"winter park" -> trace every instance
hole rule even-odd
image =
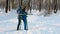
[[[0,34],[60,34],[60,0],[0,0]]]

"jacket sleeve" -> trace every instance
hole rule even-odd
[[[17,11],[17,15],[19,12],[19,8]]]

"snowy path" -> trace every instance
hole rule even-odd
[[[28,20],[28,27],[29,27],[29,30],[28,31],[23,30],[23,28],[24,26],[23,26],[23,23],[21,24],[22,25],[22,30],[16,31],[16,28],[18,23],[17,14],[16,14],[16,11],[14,10],[13,11],[6,14],[6,13],[3,12],[0,12],[0,34],[60,34],[60,16],[58,11],[58,14],[55,15],[54,13],[53,15],[47,17],[44,17],[44,16],[37,16],[37,15],[28,15],[27,21]],[[22,21],[22,22],[24,22]]]

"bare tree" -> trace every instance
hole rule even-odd
[[[12,8],[14,8],[14,0],[11,0],[12,4]]]
[[[19,0],[19,6],[22,6],[22,1],[24,0]]]
[[[10,12],[10,0],[8,2],[8,7]]]
[[[27,8],[28,11],[30,9],[31,11],[31,7],[30,4],[31,6],[30,1],[32,0],[28,0],[26,4]]]
[[[5,11],[7,14],[8,10],[8,0],[6,0],[6,9]]]
[[[60,10],[60,0],[22,0],[18,0],[18,2],[14,0],[4,0],[3,3],[0,1],[0,6],[1,6],[5,7],[6,11],[5,9],[6,14],[8,11],[9,10],[12,8],[17,8],[18,6],[22,6],[23,3],[24,5],[24,2],[22,1],[26,1],[25,4],[26,4],[27,8],[25,9],[30,10],[30,14],[31,13],[31,9],[38,9],[40,12],[42,8],[47,10],[48,14],[50,14],[50,12],[53,12],[49,10],[54,10],[54,13],[57,13],[58,7]],[[6,4],[5,5],[5,3],[6,3]],[[17,5],[17,3],[18,3],[18,4]]]
[[[53,0],[54,5],[53,3],[54,14],[55,13],[57,13],[58,8],[57,1],[58,0]]]
[[[39,11],[41,11],[41,0],[39,0]]]
[[[60,0],[58,0],[58,8],[60,11]]]
[[[47,3],[48,7],[47,5],[48,14],[50,14],[52,12],[51,9],[51,0],[48,0],[48,5]]]

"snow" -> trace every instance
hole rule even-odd
[[[23,21],[22,20],[21,27],[22,25],[22,30],[17,31],[16,29],[17,27],[18,21],[17,16],[18,16],[16,12],[16,10],[11,10],[11,11],[7,13],[7,14],[3,11],[0,12],[0,34],[60,34],[60,17],[59,13],[60,15],[60,11],[59,9],[57,14],[54,14],[54,13],[49,16],[41,16],[43,15],[43,11],[44,11],[43,9],[41,13],[39,13],[38,10],[33,10],[32,11],[33,15],[28,15],[27,19],[28,25],[28,29],[30,30],[26,31],[23,29],[24,27]],[[0,8],[0,10],[1,10],[1,9]],[[33,12],[34,11],[34,14]],[[36,12],[36,11],[37,11],[37,12]]]

